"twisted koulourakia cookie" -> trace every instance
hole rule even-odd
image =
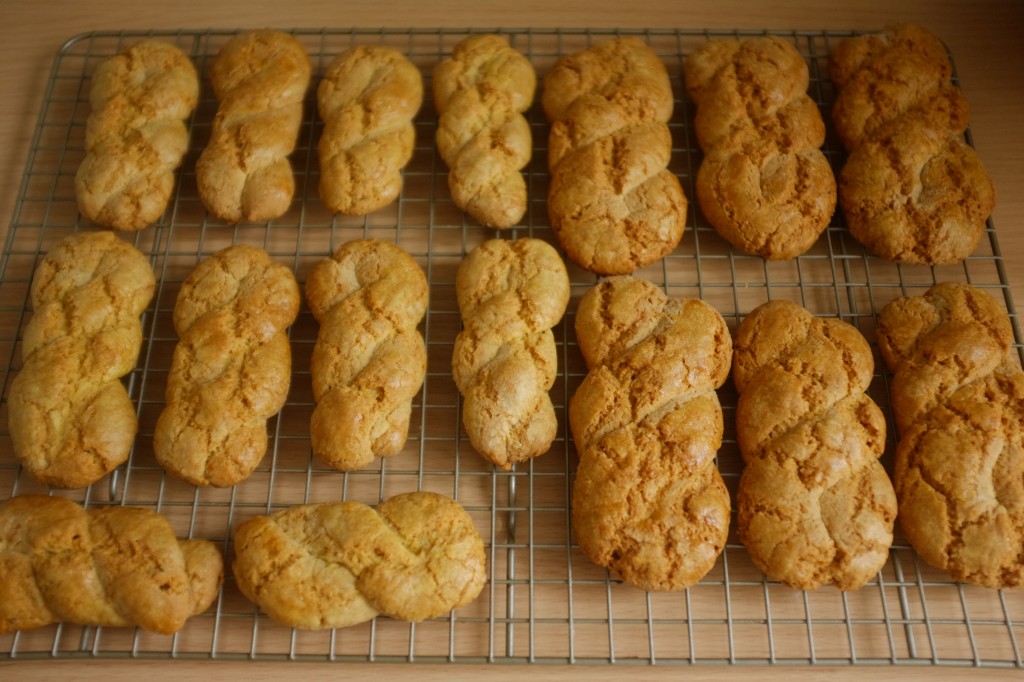
[[[180,631],[188,618],[206,611],[217,596],[223,577],[223,563],[220,550],[208,540],[178,540],[166,518],[148,509],[115,506],[84,509],[74,502],[60,497],[18,496],[0,504],[0,574],[0,633],[40,627],[61,621],[88,626],[124,627],[135,626],[165,635]]]
[[[386,457],[400,452],[406,442],[413,399],[422,387],[427,363],[425,343],[416,328],[426,313],[429,287],[424,272],[408,253],[392,243],[376,240],[353,240],[313,267],[306,284],[307,301],[320,327],[310,366],[316,407],[311,418],[311,443],[313,451],[334,468],[346,471],[364,468],[376,457]]]
[[[24,365],[13,381],[8,399],[8,421],[14,453],[29,473],[43,483],[60,488],[85,488],[128,459],[137,431],[136,411],[120,378],[135,368],[142,340],[140,316],[154,294],[155,276],[145,256],[109,231],[76,233],[66,238],[49,252],[34,273],[30,297],[35,312],[24,330],[23,347]]]
[[[196,163],[196,179],[200,198],[211,213],[230,223],[271,220],[282,215],[291,204],[295,183],[288,156],[293,151],[302,119],[304,97],[311,77],[311,62],[301,43],[290,34],[273,31],[255,31],[238,34],[221,48],[211,70],[210,79],[220,104],[213,122],[210,140]]]
[[[422,77],[417,67],[395,49],[380,45],[354,47],[338,55],[328,68],[318,88],[318,109],[325,126],[318,147],[320,169],[320,197],[331,211],[347,215],[365,215],[397,200],[403,184],[402,170],[411,158],[415,139],[415,131],[412,120],[421,106],[423,94]]]
[[[839,177],[839,200],[853,236],[882,258],[897,262],[929,264],[947,264],[961,261],[975,251],[995,202],[994,188],[976,152],[965,143],[964,133],[968,124],[968,107],[962,92],[951,83],[952,67],[943,44],[925,29],[914,25],[898,25],[882,33],[855,37],[840,42],[830,54],[829,73],[838,90],[832,116],[836,130],[850,155]]]
[[[967,284],[940,283],[920,296],[896,299],[881,311],[878,328],[878,345],[888,368],[894,373],[889,392],[899,435],[895,456],[894,479],[899,507],[899,522],[906,537],[923,560],[950,573],[957,580],[998,588],[1024,587],[1024,376],[1013,346],[1014,339],[1010,320],[995,298]]]
[[[531,105],[536,85],[536,75],[528,59],[510,46],[504,37],[496,35],[475,35],[456,45],[451,56],[438,64],[433,72],[433,96],[439,119],[436,140],[438,151],[450,169],[448,183],[454,202],[483,225],[496,228],[510,227],[518,223],[526,211],[528,197],[526,183],[520,171],[531,160],[532,138],[529,124],[523,114]]]
[[[174,174],[188,148],[188,130],[184,122],[196,106],[199,93],[198,75],[188,57],[173,45],[157,40],[146,40],[128,47],[121,53],[101,63],[93,74],[90,95],[91,112],[86,124],[85,155],[76,173],[75,188],[79,209],[84,216],[100,225],[121,230],[138,231],[155,222],[165,210],[174,187]]]
[[[549,394],[557,374],[557,351],[551,328],[561,320],[569,300],[569,282],[565,265],[555,249],[539,239],[527,238],[511,241],[496,239],[484,242],[468,254],[456,272],[456,295],[464,326],[456,339],[452,362],[453,378],[463,398],[463,423],[472,445],[483,457],[507,471],[514,464],[541,455],[549,449],[557,433],[557,419]]]
[[[276,621],[292,627],[315,629],[347,627],[384,615],[400,620],[416,622],[441,616],[472,601],[479,595],[487,578],[484,545],[468,513],[457,502],[436,493],[417,492],[396,495],[374,508],[354,501],[300,505],[247,521],[236,529],[234,539],[236,557],[232,568],[241,592]]]
[[[174,352],[166,389],[166,405],[157,422],[154,437],[154,451],[158,462],[169,472],[196,485],[231,486],[247,478],[265,455],[268,440],[266,421],[280,410],[286,399],[291,379],[291,354],[286,329],[297,317],[300,301],[299,287],[287,266],[273,262],[264,250],[238,244],[227,248],[200,262],[180,288],[174,311],[174,327],[180,338]]]
[[[576,317],[576,339],[590,371],[570,400],[569,419],[579,458],[572,503],[573,529],[584,553],[595,563],[609,569],[630,584],[648,590],[681,590],[697,582],[712,568],[726,544],[730,513],[729,495],[714,460],[723,437],[723,415],[715,390],[726,381],[733,350],[725,321],[712,307],[698,300],[670,299],[652,283],[629,276],[607,278],[583,295]]]
[[[880,409],[866,394],[874,367],[870,345],[854,327],[838,319],[820,319],[795,303],[780,300],[761,305],[743,320],[735,334],[734,379],[739,395],[736,418],[738,442],[745,464],[737,492],[737,521],[739,536],[757,567],[770,577],[796,589],[812,589],[828,583],[844,591],[859,588],[876,575],[888,559],[896,513],[896,501],[889,478],[878,460],[885,446],[885,421]]]
[[[673,97],[667,71],[654,51],[638,38],[626,37],[613,40],[561,59],[544,78],[542,103],[551,127],[548,158],[551,177],[548,199],[549,215],[553,229],[569,257],[580,266],[599,274],[627,274],[651,263],[673,251],[683,235],[688,204],[678,179],[667,167],[671,157],[672,139],[667,123],[673,111]]]
[[[825,126],[817,106],[807,94],[810,73],[806,62],[791,42],[771,35],[740,40],[713,39],[694,51],[683,64],[687,91],[697,104],[696,135],[704,154],[697,177],[696,192],[702,211],[715,229],[737,249],[771,259],[790,259],[808,250],[828,225],[836,207],[836,183],[830,165],[820,148],[825,140]]]

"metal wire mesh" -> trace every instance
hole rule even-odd
[[[733,535],[715,568],[700,583],[682,593],[647,593],[621,583],[586,560],[573,540],[568,507],[577,457],[566,426],[566,406],[586,371],[573,334],[575,303],[597,278],[569,263],[573,297],[567,315],[555,330],[561,369],[552,394],[562,427],[550,452],[509,472],[495,470],[473,451],[460,427],[460,402],[450,372],[451,351],[460,323],[454,292],[455,271],[466,252],[495,233],[470,222],[449,198],[445,167],[432,144],[437,116],[428,98],[416,120],[417,144],[400,201],[365,218],[334,217],[318,202],[315,146],[321,132],[312,87],[296,152],[297,199],[280,220],[231,227],[208,217],[197,196],[193,166],[209,135],[216,102],[204,77],[201,100],[191,120],[191,146],[165,217],[132,238],[159,275],[156,296],[144,316],[145,339],[138,366],[126,379],[139,416],[140,433],[128,464],[86,490],[60,493],[87,505],[122,504],[153,508],[167,516],[181,536],[206,538],[218,543],[230,565],[232,527],[257,514],[309,501],[351,499],[373,504],[402,491],[431,490],[454,497],[468,509],[486,541],[490,581],[477,601],[448,617],[412,625],[381,618],[342,631],[295,631],[269,621],[241,596],[229,573],[215,605],[172,637],[134,630],[60,625],[0,636],[0,649],[8,659],[91,657],[656,664],[938,664],[1024,668],[1018,641],[1024,626],[1024,593],[964,586],[922,563],[899,535],[884,570],[863,589],[846,594],[830,588],[801,593],[764,578]],[[428,376],[414,406],[410,438],[403,453],[358,472],[341,474],[311,456],[307,431],[313,403],[308,366],[317,326],[305,307],[290,332],[294,372],[288,403],[269,426],[270,449],[251,478],[230,489],[199,489],[165,475],[152,455],[152,437],[176,338],[170,320],[178,288],[197,262],[231,243],[256,244],[293,269],[302,283],[312,265],[348,239],[374,236],[396,242],[413,254],[429,276],[431,304],[422,329],[428,346]],[[868,255],[848,234],[839,214],[810,252],[784,263],[736,253],[692,207],[683,241],[673,254],[636,274],[662,285],[671,296],[698,296],[718,308],[733,329],[752,308],[771,298],[790,298],[820,315],[842,317],[873,339],[876,312],[897,295],[920,293],[938,280],[965,281],[994,291],[1019,328],[992,224],[976,254],[959,265],[939,268],[896,266]],[[15,462],[7,429],[7,389],[22,363],[20,343],[32,273],[42,255],[71,231],[86,229],[74,203],[73,178],[82,154],[89,79],[97,63],[144,34],[96,32],[74,38],[58,50],[0,264],[0,360],[4,398],[0,405],[0,497],[45,492]],[[682,61],[695,46],[711,38],[754,32],[661,30],[633,31],[502,29],[543,75],[558,57],[621,33],[638,33],[656,50],[668,67],[676,100],[672,164],[693,204],[695,173],[701,158],[692,133],[693,107],[683,94]],[[315,79],[334,55],[353,44],[382,43],[399,48],[422,68],[429,94],[431,68],[473,30],[294,30],[313,58]],[[545,207],[547,122],[537,104],[529,111],[535,154],[526,172],[531,200],[523,224],[502,236],[534,236],[554,243]],[[811,66],[811,94],[826,115],[835,95],[826,70],[829,48],[844,32],[774,32],[793,42]],[[202,75],[232,31],[176,31],[150,34],[175,43],[190,54]],[[736,395],[729,384],[720,391],[728,432],[718,462],[731,492],[742,468],[733,430]],[[887,378],[879,368],[870,394],[888,413]],[[837,171],[844,159],[840,146],[831,134],[824,150]],[[892,435],[883,462],[891,463]]]

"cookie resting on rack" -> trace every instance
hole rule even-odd
[[[138,627],[155,633],[170,634],[181,630],[189,617],[205,612],[217,597],[224,576],[221,549],[207,540],[178,540],[169,522],[153,510],[120,506],[85,508],[65,498],[33,495],[13,497],[0,505],[0,613],[0,633],[35,628],[59,622],[98,627]]]
[[[993,296],[969,284],[939,283],[921,295],[896,299],[881,310],[878,326],[878,347],[893,377],[889,390],[899,437],[895,451],[894,480],[899,507],[899,523],[911,545],[924,561],[948,572],[956,580],[996,588],[1024,588],[1024,381],[1009,316]]]
[[[244,522],[236,529],[233,571],[240,591],[276,622],[301,629],[339,628],[355,625],[381,615],[412,623],[438,617],[473,601],[480,594],[487,577],[484,544],[468,513],[458,503],[442,495],[426,492],[398,494],[374,508],[352,501],[298,505]]]
[[[156,222],[168,206],[175,182],[174,173],[188,149],[189,132],[185,123],[199,100],[199,78],[188,57],[175,46],[163,41],[150,39],[130,45],[120,53],[100,63],[92,77],[89,98],[92,109],[86,122],[85,155],[75,175],[75,191],[79,209],[86,218],[101,226],[126,231],[138,231]]]
[[[842,590],[858,589],[876,576],[889,557],[896,514],[896,500],[890,480],[879,460],[885,448],[886,425],[881,410],[866,393],[873,375],[874,363],[869,344],[855,327],[837,318],[820,318],[792,301],[774,300],[756,307],[741,323],[736,331],[733,377],[739,396],[736,411],[737,441],[745,464],[736,494],[738,534],[756,566],[770,578],[797,589],[813,589],[830,584]]]
[[[559,60],[543,79],[542,105],[550,124],[548,159],[551,179],[548,195],[548,210],[553,230],[569,258],[583,268],[602,275],[629,274],[673,252],[683,236],[688,203],[677,176],[667,168],[672,154],[672,138],[667,124],[673,112],[673,96],[667,70],[656,53],[639,38],[625,37],[611,40]]]
[[[969,112],[964,94],[951,82],[952,66],[942,41],[921,27],[903,23],[880,33],[848,38],[838,43],[829,56],[829,74],[838,91],[832,114],[835,128],[849,155],[839,177],[839,202],[854,237],[881,258],[900,263],[939,265],[958,263],[975,252],[995,203],[995,189],[977,153],[964,141]]]
[[[305,285],[309,307],[320,326],[310,365],[313,393],[317,404],[309,421],[312,451],[334,469],[349,471],[365,468],[377,457],[393,456],[402,450],[407,439],[413,398],[418,394],[425,378],[427,363],[426,345],[417,328],[427,311],[429,288],[425,273],[411,256],[396,244],[374,239],[359,239],[342,244],[333,255],[314,266]]]
[[[42,259],[33,276],[30,297],[34,312],[24,331],[22,349],[24,364],[13,380],[8,397],[8,422],[13,452],[29,474],[42,483],[59,488],[83,488],[95,482],[128,459],[138,430],[136,410],[121,379],[135,368],[144,335],[140,316],[148,305],[155,291],[155,275],[145,255],[108,230],[75,233],[62,240]]]
[[[569,419],[579,459],[572,499],[572,521],[581,550],[596,564],[605,567],[630,584],[645,590],[676,591],[695,584],[712,569],[727,541],[731,501],[715,460],[724,433],[723,413],[716,392],[728,375],[732,354],[731,337],[720,313],[698,299],[671,299],[652,283],[629,275],[603,279],[583,296],[576,317],[576,335],[589,372],[570,400]]]

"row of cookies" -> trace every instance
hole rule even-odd
[[[413,492],[393,496],[374,508],[352,501],[298,505],[247,520],[234,528],[232,570],[240,592],[276,621],[289,626],[310,629],[347,627],[381,615],[412,622],[441,616],[476,599],[487,579],[484,544],[468,512],[455,501],[433,492]],[[218,597],[224,581],[224,558],[216,543],[202,539],[178,539],[166,517],[152,509],[114,505],[85,508],[61,496],[21,495],[0,503],[0,565],[5,575],[0,587],[0,634],[63,622],[87,626],[136,627],[166,635],[182,630],[189,618],[207,611]]]
[[[75,232],[56,245],[37,266],[30,293],[34,313],[24,331],[22,367],[13,381],[8,399],[8,421],[14,453],[30,475],[46,485],[66,489],[86,487],[128,460],[138,431],[136,411],[120,378],[134,370],[143,340],[140,316],[155,293],[155,276],[145,256],[111,231]],[[286,331],[298,315],[302,297],[294,274],[259,248],[235,244],[201,261],[183,282],[175,302],[172,321],[178,337],[165,387],[165,406],[156,423],[153,439],[154,456],[165,470],[193,485],[227,487],[244,481],[264,458],[268,443],[266,422],[286,403],[292,375],[291,350]],[[312,451],[334,469],[351,472],[403,450],[414,400],[426,376],[427,350],[417,327],[428,309],[428,281],[422,269],[408,253],[388,241],[365,239],[349,241],[314,267],[304,286],[309,307],[320,326],[309,369],[316,406],[309,421]],[[557,376],[557,352],[551,328],[561,320],[569,300],[569,281],[564,262],[553,247],[539,239],[488,240],[466,256],[457,274],[457,299],[465,323],[455,342],[451,372],[464,399],[463,417],[471,443],[486,459],[505,468],[548,451],[559,427],[548,392]]]
[[[772,259],[791,259],[810,248],[832,220],[838,197],[853,235],[875,253],[895,262],[941,264],[961,261],[975,250],[995,202],[993,186],[976,154],[962,139],[968,120],[966,99],[951,82],[951,63],[940,41],[920,26],[900,25],[883,32],[840,41],[830,55],[830,77],[839,91],[831,116],[849,155],[838,183],[823,152],[825,125],[816,103],[808,96],[809,68],[792,43],[774,36],[710,40],[684,60],[685,90],[696,103],[695,136],[704,153],[696,180],[698,203],[709,222],[737,249]],[[551,178],[547,201],[550,223],[570,260],[602,275],[630,273],[674,251],[683,234],[688,202],[677,177],[669,170],[673,95],[667,71],[657,54],[639,38],[622,37],[562,58],[545,76],[541,103],[551,125],[547,157]],[[188,147],[188,133],[181,119],[190,115],[198,96],[198,80],[190,61],[172,45],[148,40],[101,64],[94,73],[84,159],[75,180],[81,213],[101,226],[138,230],[158,219],[171,195],[174,170]],[[297,38],[275,31],[238,34],[220,50],[209,75],[219,102],[209,142],[196,163],[197,191],[210,212],[228,222],[271,220],[283,214],[293,200],[294,180],[288,157],[294,147],[311,73],[309,58]],[[433,97],[439,113],[436,147],[449,168],[449,187],[455,203],[484,225],[498,228],[516,225],[525,213],[528,192],[521,172],[533,151],[529,124],[523,115],[532,103],[537,80],[531,63],[498,35],[475,35],[461,42],[433,71]],[[316,93],[324,128],[318,145],[321,199],[332,212],[361,216],[393,202],[402,190],[402,170],[412,155],[415,133],[412,121],[421,106],[423,85],[419,70],[395,49],[363,45],[344,51],[329,65]]]
[[[579,457],[572,499],[573,528],[584,554],[632,584],[649,590],[682,590],[707,574],[724,548],[729,533],[730,497],[714,461],[725,431],[717,391],[731,374],[739,396],[735,412],[737,444],[745,464],[736,491],[736,531],[755,565],[770,578],[803,590],[830,584],[844,590],[856,589],[878,574],[888,559],[896,519],[920,558],[961,580],[994,588],[1024,587],[1024,373],[1016,356],[1010,319],[992,295],[966,284],[940,283],[921,296],[896,299],[879,312],[877,342],[892,377],[890,395],[898,433],[892,482],[879,461],[886,444],[886,419],[867,393],[874,371],[871,346],[855,327],[838,319],[817,317],[795,303],[778,299],[754,308],[731,336],[721,315],[703,301],[669,299],[658,287],[632,275],[605,278],[583,296],[575,318],[578,343],[590,371],[569,402],[569,421]]]

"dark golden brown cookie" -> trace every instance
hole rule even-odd
[[[837,132],[850,154],[839,178],[839,200],[853,236],[873,252],[889,261],[924,264],[947,264],[961,261],[976,249],[995,204],[994,188],[977,153],[963,140],[968,121],[967,104],[960,90],[950,83],[952,67],[941,41],[920,26],[903,24],[881,33],[855,37],[840,42],[830,55],[830,75],[838,90],[832,116]]]
[[[836,183],[829,163],[820,149],[825,140],[824,122],[815,102],[808,96],[809,74],[807,63],[791,43],[774,35],[737,40],[715,38],[694,51],[684,62],[685,84],[692,99],[697,103],[696,134],[704,155],[697,177],[697,199],[705,216],[716,230],[737,249],[772,259],[790,259],[808,250],[829,224],[836,206]]]
[[[550,125],[548,160],[551,173],[548,207],[552,227],[570,259],[597,274],[628,274],[672,252],[681,240],[686,221],[687,201],[677,177],[667,169],[673,146],[667,123],[672,116],[673,98],[667,71],[655,52],[638,38],[624,36],[561,59],[544,78],[543,106]]]
[[[885,419],[879,407],[866,395],[874,365],[869,344],[853,326],[835,318],[818,318],[794,302],[779,300],[760,305],[741,322],[735,337],[734,380],[740,395],[736,411],[737,439],[745,464],[737,494],[737,521],[739,536],[755,564],[769,577],[796,589],[813,589],[829,583],[843,590],[857,589],[875,576],[888,559],[896,513],[893,486],[879,460],[885,445]]]
[[[995,588],[1024,586],[1024,374],[1015,355],[1011,322],[996,300],[985,292],[966,284],[940,283],[921,296],[895,299],[879,315],[878,344],[887,366],[894,374],[890,390],[899,438],[895,454],[894,479],[899,506],[899,523],[914,549],[928,563],[950,572],[954,579]]]
[[[576,335],[589,372],[571,399],[569,413],[571,429],[580,459],[571,503],[574,532],[584,553],[596,564],[606,567],[630,584],[649,590],[681,590],[697,582],[712,568],[726,544],[730,513],[729,495],[714,460],[723,437],[723,415],[715,390],[727,380],[732,354],[731,339],[723,318],[710,306],[698,300],[670,299],[654,284],[628,275],[604,279],[583,296],[576,317]]]

